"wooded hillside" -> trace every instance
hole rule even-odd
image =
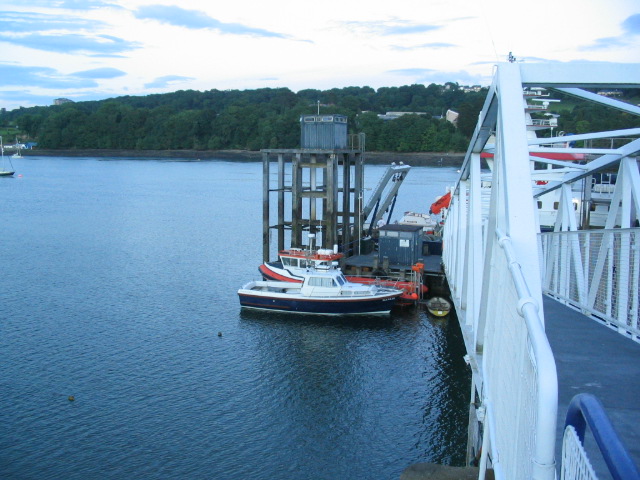
[[[202,92],[192,90],[142,96],[126,96],[100,101],[69,103],[56,106],[24,108],[2,113],[2,125],[17,127],[16,133],[21,141],[34,140],[40,148],[54,149],[201,150],[224,150],[228,149],[259,150],[263,148],[295,148],[299,146],[300,130],[299,115],[315,113],[320,101],[320,112],[346,115],[349,120],[349,133],[365,132],[367,151],[410,152],[465,152],[487,91],[467,92],[456,83],[442,85],[415,85],[374,89],[367,87],[350,87],[327,90],[305,90],[295,93],[287,88],[225,91],[213,90]],[[627,114],[610,112],[597,107],[558,103],[553,105],[560,114],[558,131],[580,133],[595,129],[611,129],[632,126],[635,119]],[[389,112],[419,112],[421,115],[405,115],[393,120],[383,120],[377,115]],[[457,127],[442,118],[449,109],[459,112]],[[638,97],[638,91],[628,93]]]

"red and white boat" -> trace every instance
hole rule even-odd
[[[291,248],[279,251],[279,261],[271,262],[266,262],[259,266],[259,271],[265,280],[271,280],[296,283],[302,283],[304,279],[304,273],[312,269],[325,269],[334,266],[343,257],[342,253],[337,252],[337,247],[333,250],[327,249],[307,250],[296,248]],[[345,275],[346,279],[350,282],[398,289],[403,291],[402,295],[397,299],[397,304],[412,304],[419,300],[428,290],[420,281],[395,280],[371,276],[363,276]],[[411,268],[418,280],[422,273],[423,265],[418,264]]]
[[[266,262],[259,266],[259,270],[265,280],[270,280],[302,283],[303,278],[302,274],[308,269],[323,269],[332,266],[334,262],[338,262],[343,256],[343,254],[330,249],[306,250],[295,248],[291,248],[279,251],[279,260],[275,262]]]

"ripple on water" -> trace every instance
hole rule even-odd
[[[13,209],[4,210],[3,252],[3,316],[0,326],[2,426],[0,430],[0,475],[4,478],[257,478],[397,478],[404,467],[419,460],[461,464],[464,453],[469,376],[463,361],[464,348],[454,320],[433,320],[421,311],[398,311],[387,317],[328,318],[241,311],[235,291],[242,282],[255,278],[261,253],[260,208],[245,218],[239,212],[249,212],[261,202],[261,164],[218,162],[162,162],[31,159],[21,161],[22,180],[2,187],[13,200]],[[443,174],[416,170],[416,177]],[[423,198],[419,181],[412,196]]]

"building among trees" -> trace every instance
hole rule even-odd
[[[74,103],[73,100],[72,100],[65,98],[59,98],[54,100],[54,105],[61,105],[67,103]]]

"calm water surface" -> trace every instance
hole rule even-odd
[[[21,177],[0,179],[0,268],[2,283],[0,290],[0,478],[20,479],[159,478],[166,479],[396,479],[409,464],[422,461],[461,465],[464,457],[469,379],[460,332],[454,319],[435,320],[419,309],[393,313],[387,318],[328,319],[240,311],[236,290],[242,283],[256,278],[261,256],[261,163],[75,159],[28,157],[13,163]],[[401,190],[397,210],[427,211],[429,205],[455,177],[455,169],[414,168]],[[367,167],[367,183],[375,185],[385,167]]]

